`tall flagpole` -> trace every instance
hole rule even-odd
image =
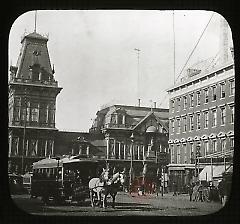
[[[34,25],[34,31],[36,34],[36,30],[37,20],[37,10],[35,10],[35,14]]]
[[[137,72],[138,76],[137,83],[137,98],[140,99],[140,82],[139,67],[140,53],[140,49],[136,48],[134,49],[137,53],[137,61],[138,59]]]
[[[173,15],[172,13],[173,21],[173,52],[174,56],[173,57],[173,61],[174,75],[174,85],[175,83],[175,31],[174,16],[174,9],[173,11]]]

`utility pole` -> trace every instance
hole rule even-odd
[[[173,57],[173,61],[174,75],[173,73],[174,77],[174,85],[175,83],[175,28],[174,13],[174,9],[173,11],[173,15],[172,13],[173,19],[173,55],[174,53]]]
[[[141,50],[137,48],[133,49],[136,51],[137,55],[138,64],[137,67],[137,72],[138,76],[137,81],[137,98],[140,99],[140,89],[139,91],[140,87],[140,81],[139,66],[140,56],[140,52]]]

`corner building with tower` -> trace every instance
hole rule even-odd
[[[46,157],[50,156],[54,154],[54,146],[55,136],[58,131],[55,126],[56,97],[60,92],[62,88],[58,86],[58,82],[54,79],[54,67],[51,66],[50,59],[47,46],[48,38],[41,35],[35,32],[23,36],[21,43],[22,45],[16,66],[10,66],[9,91],[9,164],[8,170],[11,172],[24,173],[31,170],[32,163]]]

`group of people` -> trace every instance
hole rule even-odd
[[[200,202],[207,201],[209,202],[214,201],[220,201],[220,203],[224,206],[227,200],[228,196],[228,192],[226,186],[226,184],[224,180],[222,180],[218,182],[218,186],[214,186],[212,182],[211,182],[206,186],[202,185],[202,184],[199,180],[198,182],[187,185],[187,189],[189,196],[189,200],[192,201],[202,201]]]

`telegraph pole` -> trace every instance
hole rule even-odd
[[[137,72],[138,76],[137,83],[137,96],[139,100],[140,97],[140,89],[139,91],[140,82],[139,67],[140,56],[140,52],[141,50],[137,48],[133,49],[136,51],[137,55],[138,64],[137,67]]]

